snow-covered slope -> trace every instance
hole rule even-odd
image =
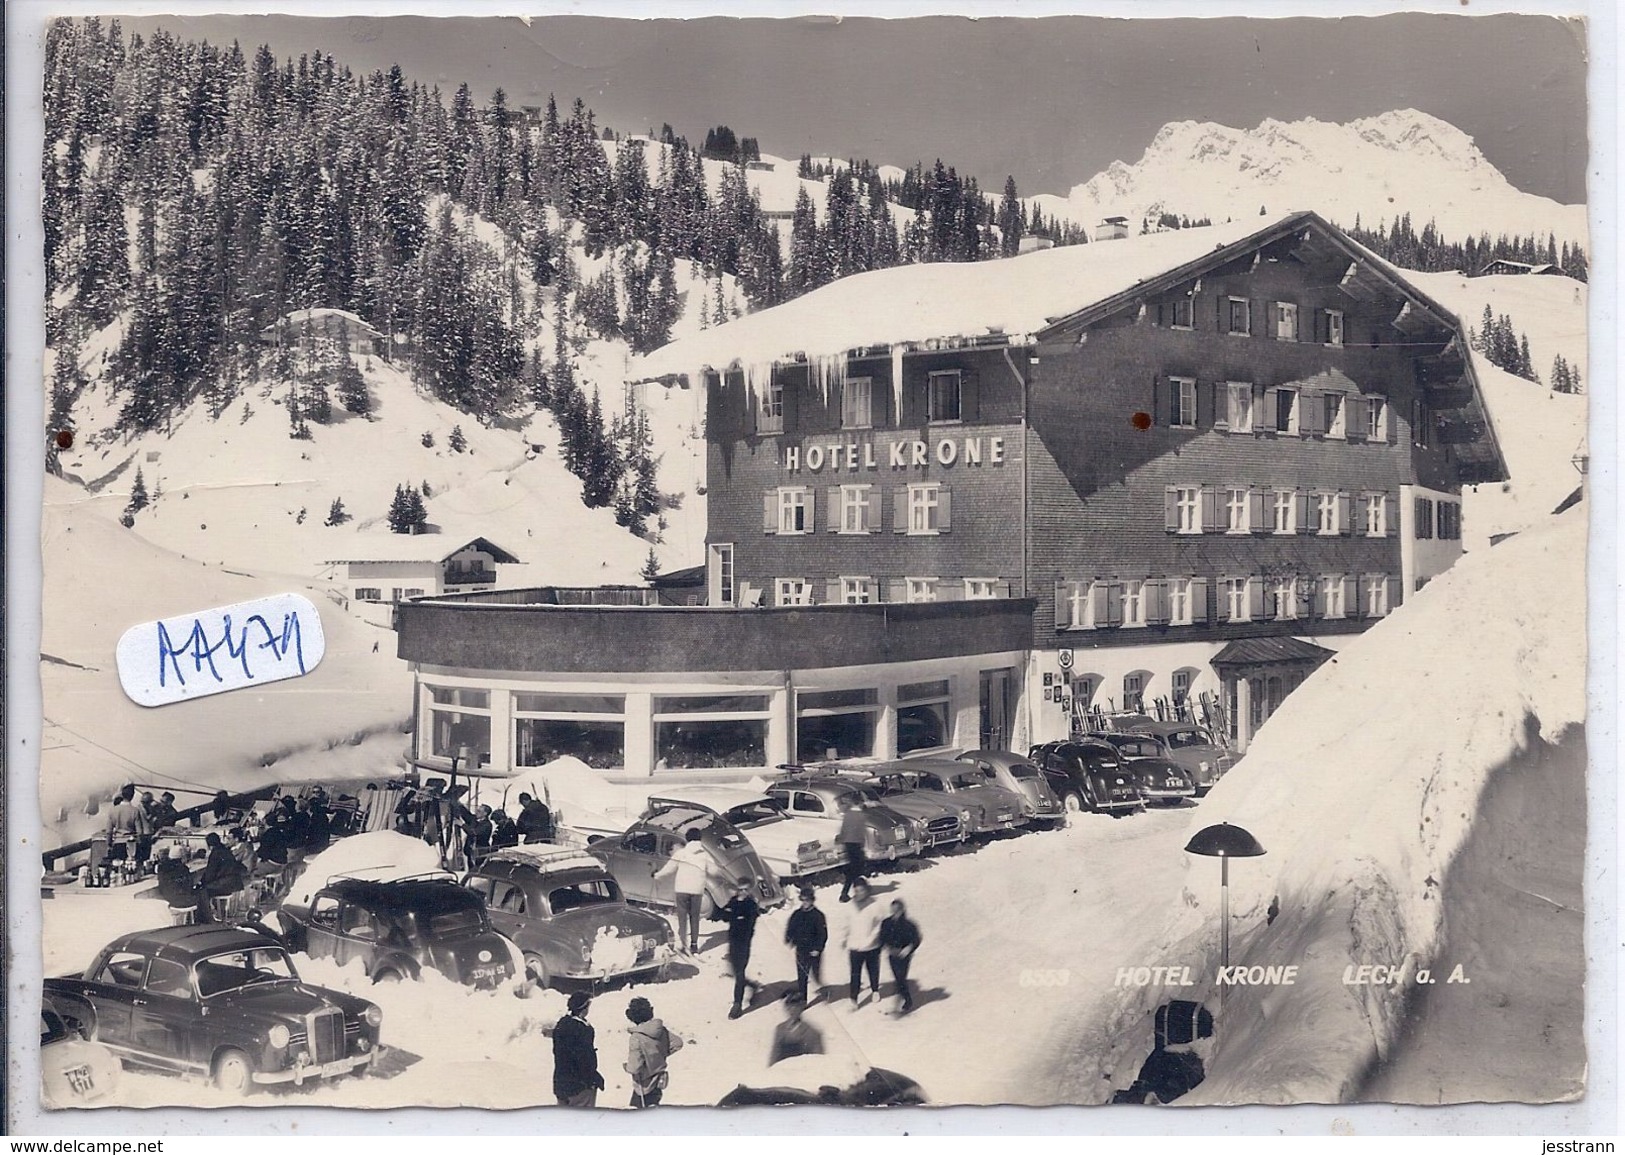
[[[1481,233],[1546,236],[1550,232],[1562,241],[1585,241],[1586,210],[1518,191],[1482,154],[1469,136],[1439,118],[1408,108],[1341,124],[1306,119],[1287,123],[1267,118],[1255,129],[1237,129],[1213,123],[1183,121],[1166,124],[1134,165],[1119,161],[1063,196],[1034,197],[1046,216],[1064,217],[1089,228],[1107,215],[1124,215],[1135,221],[1164,212],[1221,222],[1268,209],[1311,208],[1346,228],[1357,219],[1368,229],[1408,212],[1418,233],[1431,218],[1446,237],[1455,241]]]

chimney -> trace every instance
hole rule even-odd
[[[1128,234],[1128,219],[1123,216],[1111,216],[1103,219],[1096,227],[1094,239],[1098,241],[1116,240],[1126,238]]]

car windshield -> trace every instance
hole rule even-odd
[[[1177,749],[1200,746],[1208,746],[1212,744],[1211,740],[1205,732],[1198,730],[1182,730],[1169,733],[1165,739],[1170,749]]]
[[[1160,752],[1155,743],[1147,740],[1128,740],[1118,739],[1113,742],[1123,755],[1131,757],[1154,757]]]
[[[585,880],[551,890],[548,895],[548,905],[555,914],[578,908],[616,903],[620,897],[618,889],[613,881],[606,878]]]
[[[42,1010],[41,1019],[41,1034],[40,1041],[42,1046],[48,1043],[67,1037],[68,1031],[64,1022],[55,1012],[48,1010]]]
[[[735,826],[747,828],[781,819],[783,815],[770,800],[764,799],[760,801],[742,804],[728,810],[725,817],[728,822]]]
[[[256,984],[294,980],[298,977],[285,951],[278,947],[262,947],[219,953],[200,960],[194,965],[198,992],[205,998]]]

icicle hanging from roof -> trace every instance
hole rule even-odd
[[[899,343],[894,343],[891,347],[891,381],[894,409],[899,425],[903,418],[903,346]]]

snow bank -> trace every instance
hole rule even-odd
[[[286,898],[287,902],[309,907],[319,890],[335,877],[357,876],[381,880],[417,875],[440,870],[439,850],[420,840],[392,831],[376,831],[347,837],[337,841],[327,850],[307,860],[305,867]]]
[[[1295,692],[1263,728],[1247,756],[1209,795],[1193,821],[1201,827],[1224,820],[1251,830],[1268,852],[1264,858],[1239,860],[1231,867],[1232,965],[1299,964],[1297,986],[1227,988],[1209,1079],[1187,1099],[1192,1103],[1339,1101],[1348,1098],[1376,1055],[1392,1047],[1406,1010],[1404,986],[1343,986],[1343,967],[1371,963],[1432,967],[1442,934],[1453,859],[1474,828],[1481,797],[1492,775],[1529,746],[1533,731],[1549,740],[1584,722],[1586,512],[1583,505],[1550,524],[1468,557],[1346,648]],[[1181,904],[1142,963],[1174,962],[1211,979],[1218,963],[1219,869],[1215,862],[1188,856]],[[1215,999],[1218,991],[1172,992],[1153,987],[1118,992],[1118,1007],[1106,1026],[1096,1075],[1125,1086],[1150,1047],[1146,1013],[1167,996]]]

